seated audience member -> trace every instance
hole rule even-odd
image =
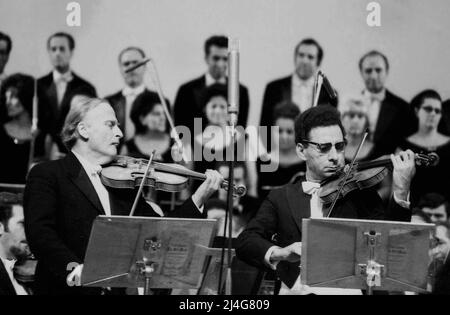
[[[132,121],[131,114],[138,96],[145,94],[147,98],[158,99],[158,94],[155,92],[148,89],[145,84],[145,75],[147,72],[147,66],[145,65],[141,66],[130,72],[127,72],[128,69],[143,61],[146,57],[145,51],[138,47],[127,47],[119,53],[118,61],[121,74],[124,81],[124,87],[116,93],[106,97],[106,98],[113,108],[115,112],[124,135],[124,140],[127,141],[133,138],[135,134],[135,126]]]
[[[4,71],[5,68],[8,62],[10,54],[12,47],[12,41],[10,37],[6,34],[2,32],[0,32],[0,88],[2,84],[2,83],[7,76]]]
[[[17,261],[27,257],[30,254],[24,231],[24,217],[21,197],[17,195],[9,193],[0,193],[0,295],[27,295],[31,292],[26,287],[19,283],[15,276],[14,268]]]
[[[431,223],[438,224],[448,222],[450,221],[449,219],[450,205],[448,201],[441,195],[436,193],[428,193],[421,197],[418,203],[414,214],[422,217],[426,223]]]
[[[418,131],[405,139],[400,143],[399,148],[402,150],[410,149],[416,153],[436,153],[439,157],[439,161],[437,165],[429,168],[418,168],[411,187],[411,201],[413,205],[416,205],[421,196],[427,193],[432,192],[441,193],[448,201],[450,198],[450,178],[448,174],[450,174],[450,137],[444,135],[438,132],[438,126],[442,116],[442,108],[441,97],[436,91],[430,90],[425,90],[412,99],[411,105],[414,109],[418,120]]]
[[[346,136],[347,144],[345,152],[345,159],[347,164],[352,161],[356,153],[366,131],[368,131],[369,135],[366,139],[363,146],[360,151],[356,161],[369,161],[375,159],[375,148],[370,136],[370,122],[367,114],[368,106],[366,100],[362,97],[349,97],[340,107],[342,124],[346,132]],[[382,182],[376,187],[378,193],[384,202],[388,202],[391,194],[391,180],[390,176],[386,176]]]
[[[76,95],[80,94],[95,97],[96,91],[93,85],[77,75],[72,69],[70,64],[75,50],[75,39],[68,33],[59,32],[50,36],[47,42],[47,49],[52,67],[52,72],[38,80],[39,124],[39,129],[43,130],[36,140],[36,145],[39,150],[39,155],[47,154],[51,159],[57,159],[65,155],[67,151],[61,139],[60,135],[66,117],[69,111],[72,98]],[[46,145],[47,139],[45,139],[48,134],[53,142],[49,145]]]
[[[432,293],[436,295],[450,295],[450,262],[448,258],[450,250],[450,226],[448,222],[444,223],[441,223],[436,226],[435,237],[436,245],[431,251],[432,264],[434,271],[434,283]]]
[[[347,148],[346,146],[345,157],[347,163],[351,161],[356,153],[359,146],[363,138],[365,131],[370,131],[370,125],[368,115],[367,116],[368,105],[362,97],[348,98],[339,109],[342,116],[342,123],[346,132]],[[357,161],[371,160],[372,158],[374,148],[374,144],[369,134],[357,158]]]
[[[1,91],[1,111],[5,113],[6,120],[1,122],[0,131],[0,145],[2,152],[0,159],[0,183],[24,184],[26,176],[28,171],[30,155],[30,146],[32,139],[32,134],[31,130],[32,122],[32,108],[34,89],[34,79],[28,75],[20,74],[13,74],[4,81]]]
[[[295,119],[301,112],[294,103],[288,102],[279,104],[275,107],[273,119],[274,125],[279,128],[277,134],[271,132],[273,138],[270,152],[258,161],[258,196],[262,201],[272,189],[287,184],[297,176],[305,173],[306,167],[304,161],[300,160],[297,155],[295,139]],[[279,165],[275,172],[265,172],[262,166],[268,163],[275,163]]]
[[[203,122],[206,120],[203,109],[203,103],[202,96],[203,90],[215,84],[227,85],[228,47],[228,38],[224,36],[213,36],[206,40],[204,47],[205,61],[207,66],[207,70],[205,74],[182,85],[179,89],[176,96],[174,104],[174,118],[176,126],[186,126],[190,131],[193,136],[196,132],[196,128],[194,128],[194,118],[202,118]],[[247,123],[249,104],[249,95],[248,90],[244,85],[240,84],[239,91],[240,101],[239,108],[238,125],[245,127]]]
[[[390,69],[389,61],[385,55],[378,51],[370,51],[363,56],[359,62],[359,67],[361,75],[365,85],[363,92],[363,96],[367,99],[369,104],[368,111],[369,124],[373,142],[374,142],[377,156],[394,153],[400,141],[414,131],[414,117],[407,103],[402,99],[395,95],[385,87],[386,82]]]
[[[127,155],[132,157],[148,159],[154,150],[156,151],[153,160],[166,163],[174,163],[171,154],[171,149],[173,142],[169,134],[167,120],[162,106],[158,97],[154,94],[144,93],[138,96],[134,102],[134,106],[130,114],[131,120],[135,127],[135,133],[134,137],[126,141],[122,151],[122,155]]]
[[[285,102],[290,102],[296,104],[300,111],[303,112],[310,108],[313,102],[313,92],[316,73],[320,66],[324,55],[322,47],[315,39],[307,38],[298,43],[294,51],[294,73],[282,78],[273,81],[267,84],[264,94],[260,123],[261,126],[270,126],[274,124],[273,116],[275,107],[279,104]],[[319,99],[319,105],[329,101],[325,88],[322,88]],[[335,107],[337,104],[337,100],[332,100]]]
[[[203,132],[194,137],[194,170],[203,174],[208,169],[217,169],[217,163],[229,160],[231,152],[231,137],[228,126],[227,104],[227,86],[220,84],[216,84],[205,89],[202,96],[203,102],[203,109],[206,120],[206,125]],[[248,169],[249,184],[253,186],[256,181],[256,173],[254,164],[250,165],[251,161],[255,161],[257,158],[250,158],[247,153],[249,149],[250,145],[244,130],[239,125],[236,131],[236,146],[235,155],[236,161],[246,161]],[[201,157],[195,155],[196,152],[202,152]]]

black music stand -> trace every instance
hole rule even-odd
[[[312,287],[323,287],[357,289],[367,290],[369,296],[374,290],[395,291],[409,291],[421,293],[430,292],[430,281],[428,272],[430,263],[429,251],[432,240],[433,224],[416,224],[396,222],[360,220],[334,219],[305,219],[302,224],[303,236],[301,266],[301,282]]]
[[[150,293],[150,288],[167,289],[165,288],[195,289],[200,286],[201,276],[208,246],[212,243],[212,239],[215,234],[215,220],[129,217],[111,216],[98,216],[94,222],[86,255],[81,281],[83,286],[102,287],[138,288],[143,286],[146,295]]]

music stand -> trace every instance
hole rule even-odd
[[[112,216],[98,216],[94,222],[86,255],[81,281],[83,286],[133,288],[144,287],[146,295],[150,293],[150,288],[164,289],[168,288],[191,289],[199,287],[201,274],[208,247],[211,243],[214,235],[216,220],[130,217]]]
[[[374,290],[397,291],[409,291],[423,293],[430,292],[428,270],[431,260],[428,253],[431,244],[434,225],[430,224],[417,224],[383,221],[354,220],[340,219],[305,219],[302,224],[303,232],[301,267],[301,282],[312,287],[324,287],[361,289],[366,290],[370,296]]]

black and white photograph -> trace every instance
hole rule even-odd
[[[283,295],[450,295],[450,43],[449,0],[75,0],[0,0],[0,296],[158,295],[154,302],[168,304],[173,311],[273,311],[282,308]]]

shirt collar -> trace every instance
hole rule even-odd
[[[52,74],[53,78],[53,81],[56,82],[61,81],[70,82],[73,78],[72,72],[70,70],[63,74],[55,70],[54,69]]]
[[[320,183],[313,182],[307,181],[303,181],[302,184],[302,188],[305,193],[309,195],[311,195],[318,191],[321,186]]]
[[[311,89],[314,85],[315,78],[313,76],[306,80],[303,80],[300,78],[298,76],[295,72],[292,76],[292,82],[294,86],[300,86],[311,87]]]
[[[71,151],[79,161],[82,166],[86,172],[89,176],[98,175],[102,169],[103,168],[99,165],[93,164],[79,154],[73,150]]]
[[[0,256],[1,261],[2,261],[5,268],[5,269],[9,270],[13,270],[14,266],[15,266],[16,260],[11,260],[5,259],[1,257]]]
[[[208,71],[205,75],[206,81],[206,86],[209,86],[217,83],[222,84],[226,84],[226,77],[223,77],[218,80],[215,80]]]
[[[133,88],[129,86],[126,86],[122,91],[122,95],[125,96],[136,96],[144,92],[146,88],[144,84],[141,85],[137,87]]]
[[[381,102],[385,99],[386,95],[386,89],[384,89],[381,91],[377,93],[370,93],[366,88],[363,92],[363,95],[367,97],[371,100],[377,100]]]

